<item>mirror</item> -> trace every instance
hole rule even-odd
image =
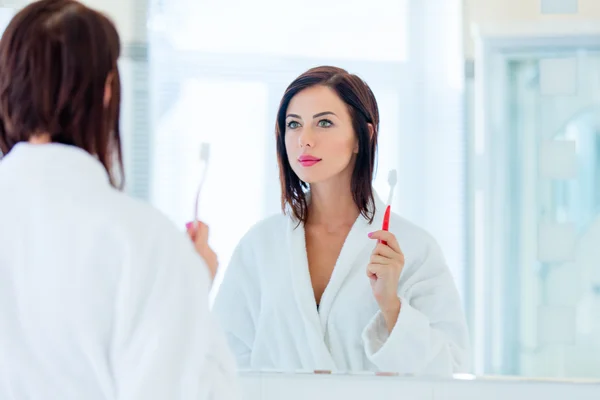
[[[463,310],[472,349],[469,372],[484,375],[561,378],[598,377],[600,353],[598,320],[600,277],[596,264],[600,200],[599,149],[600,57],[593,40],[568,36],[574,21],[600,17],[587,12],[572,16],[552,16],[561,45],[552,37],[531,32],[548,32],[542,15],[523,15],[522,1],[446,1],[443,5],[408,1],[328,2],[317,18],[306,1],[302,10],[270,0],[253,1],[253,8],[236,1],[206,4],[183,0],[176,2],[151,2],[149,14],[147,114],[135,114],[130,104],[131,128],[150,124],[152,135],[135,134],[128,143],[133,193],[148,199],[181,227],[191,218],[200,171],[199,150],[202,143],[211,143],[211,161],[199,208],[200,215],[211,227],[211,243],[220,256],[221,270],[214,283],[213,303],[228,278],[228,265],[261,264],[249,277],[229,271],[247,284],[230,298],[243,306],[222,312],[226,325],[248,327],[250,334],[230,338],[233,349],[250,369],[297,370],[312,364],[323,370],[340,369],[411,373],[425,371],[376,360],[364,347],[363,332],[381,311],[366,273],[367,265],[352,264],[366,255],[350,251],[371,245],[365,230],[348,229],[348,245],[333,252],[319,290],[315,289],[310,257],[304,250],[311,240],[306,230],[285,234],[261,224],[260,244],[235,251],[240,241],[258,222],[281,212],[275,129],[278,107],[288,85],[309,68],[319,65],[337,65],[363,78],[377,98],[380,118],[379,145],[373,186],[384,209],[389,190],[388,171],[397,170],[397,186],[391,210],[431,234],[440,248],[457,294],[456,309]],[[417,234],[406,234],[398,243],[406,251],[407,271],[426,257],[409,240]],[[407,305],[397,318],[423,307],[410,291],[412,275],[406,274],[402,294]],[[142,92],[135,79],[138,66],[125,66],[131,99]],[[360,22],[367,12],[375,22],[367,29]],[[294,15],[297,23],[290,27],[281,15]],[[471,24],[481,27],[478,39],[470,34]],[[282,264],[275,252],[284,252],[290,261]],[[530,30],[519,29],[516,20],[526,20]],[[257,290],[253,301],[245,297],[244,290]],[[136,169],[133,160],[142,160],[149,167]],[[488,67],[473,75],[473,64]],[[297,241],[299,251],[288,248],[289,241]],[[243,11],[237,16],[226,11],[233,7]],[[326,34],[316,28],[332,24]],[[389,339],[384,333],[378,350]],[[507,28],[498,32],[492,29],[499,24]],[[268,343],[279,350],[269,354]],[[261,333],[269,340],[255,341]],[[352,295],[365,301],[350,302]]]
[[[450,378],[472,380],[480,376],[510,376],[519,379],[569,380],[584,378],[600,383],[600,9],[597,0],[581,0],[581,9],[545,2],[534,16],[534,0],[304,0],[300,3],[275,0],[199,2],[195,0],[140,0],[123,9],[106,10],[117,20],[124,37],[119,68],[123,84],[122,131],[128,195],[150,202],[182,229],[197,215],[210,226],[210,242],[222,264],[213,283],[210,304],[240,370],[280,372],[302,375],[324,374]],[[67,131],[53,127],[36,128],[34,142]],[[0,6],[0,32],[14,11]],[[199,200],[195,191],[208,172]],[[22,126],[7,119],[7,130]],[[425,397],[435,392],[426,382]],[[115,84],[103,96],[117,93]]]

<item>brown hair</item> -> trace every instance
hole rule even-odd
[[[286,119],[287,109],[292,98],[301,91],[310,87],[320,85],[331,88],[348,107],[352,121],[354,131],[358,139],[358,153],[351,180],[351,188],[354,201],[361,213],[371,223],[374,217],[375,207],[372,184],[377,147],[377,139],[379,127],[379,113],[375,96],[367,84],[359,77],[340,68],[328,66],[322,66],[308,70],[293,81],[286,90],[281,101],[277,115],[276,130],[276,136],[281,192],[281,204],[284,214],[289,205],[295,218],[301,223],[306,223],[308,216],[308,206],[305,191],[309,186],[298,178],[292,169],[289,162],[285,144]],[[369,124],[373,127],[373,134],[370,133]]]
[[[52,142],[76,146],[97,157],[108,173],[113,186],[122,188],[124,180],[121,144],[119,129],[120,79],[117,66],[117,60],[120,54],[120,39],[114,24],[104,15],[72,0],[43,0],[32,3],[16,14],[7,27],[0,41],[0,149],[5,155],[19,142],[25,142],[38,135],[48,133]],[[104,103],[105,89],[108,77],[111,77],[111,99],[107,108]],[[115,156],[120,170],[120,182],[116,184],[113,168]]]

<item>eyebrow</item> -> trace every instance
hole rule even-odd
[[[332,115],[337,116],[336,114],[330,111],[326,111],[324,112],[323,112],[313,115],[313,119],[326,115]]]
[[[324,112],[318,113],[314,115],[313,114],[313,119],[323,116],[328,115],[332,115],[337,116],[336,114],[330,111],[326,111]],[[285,117],[288,118],[293,118],[302,119],[299,115],[295,114],[289,114]]]

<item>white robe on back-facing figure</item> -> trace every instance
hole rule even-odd
[[[372,292],[366,270],[375,241],[368,238],[368,233],[381,229],[385,205],[376,198],[376,213],[372,226],[364,217],[359,216],[346,239],[328,284],[317,309],[308,267],[304,227],[288,216],[276,215],[257,224],[245,235],[235,250],[216,298],[213,310],[218,316],[241,369],[297,371],[301,370],[372,371],[445,376],[469,370],[470,348],[466,324],[458,293],[451,274],[436,241],[423,230],[392,213],[389,230],[395,234],[406,260],[397,289],[402,305],[397,322],[390,335]]]
[[[0,162],[0,358],[0,400],[38,399],[83,400],[174,400],[239,399],[235,373],[235,363],[224,336],[209,311],[209,272],[188,237],[156,210],[115,190],[110,186],[107,173],[98,160],[79,148],[57,144],[35,145],[20,142]]]

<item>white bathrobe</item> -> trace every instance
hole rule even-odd
[[[368,233],[380,229],[386,205],[376,198],[376,214],[372,226],[361,216],[357,219],[344,244],[328,285],[317,309],[308,267],[303,225],[297,226],[292,218],[282,215],[273,216],[255,225],[243,238],[234,252],[213,306],[225,331],[241,369],[297,371],[327,370],[334,371],[368,371],[445,376],[469,370],[470,348],[466,324],[457,289],[437,242],[424,231],[396,215],[391,215],[390,231],[394,233],[405,255],[406,262],[397,288],[402,305],[397,322],[390,335],[372,292],[366,270],[375,241],[368,238]]]
[[[235,363],[222,332],[211,319],[208,302],[209,277],[206,267],[184,232],[173,225],[150,206],[132,199],[110,187],[107,174],[100,163],[86,152],[74,147],[55,144],[41,145],[18,144],[0,163],[0,400],[33,399],[90,400],[125,399],[129,400],[176,399],[228,399],[236,396]]]

